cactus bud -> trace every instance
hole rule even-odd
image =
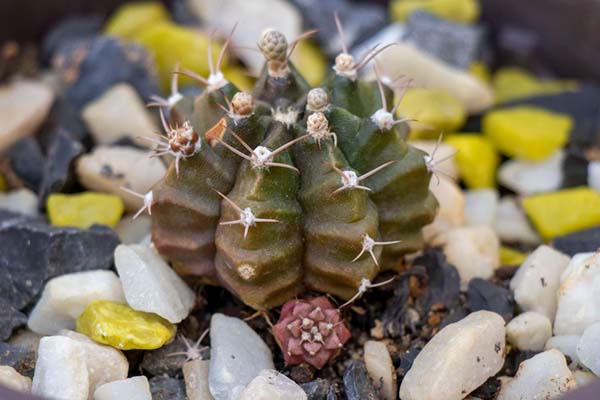
[[[315,112],[321,112],[325,110],[329,105],[329,97],[327,93],[324,89],[320,88],[314,88],[309,91],[307,97],[307,110]]]
[[[242,116],[248,116],[253,113],[254,105],[254,101],[252,95],[246,92],[237,92],[233,97],[231,101],[232,111],[235,115]]]
[[[270,29],[264,31],[259,43],[259,47],[263,53],[267,61],[276,61],[285,62],[287,58],[287,52],[288,44],[284,35],[278,31]]]
[[[335,60],[335,64],[333,68],[338,75],[346,77],[354,81],[357,77],[357,65],[355,61],[353,56],[347,53],[341,53],[336,56]]]

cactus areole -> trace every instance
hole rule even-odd
[[[258,43],[267,61],[252,93],[244,93],[222,78],[217,61],[208,80],[185,71],[180,72],[197,78],[206,88],[200,96],[193,98],[179,95],[174,84],[175,101],[158,104],[169,110],[169,119],[163,118],[164,136],[156,141],[155,154],[169,154],[174,159],[165,177],[144,195],[144,206],[152,215],[152,239],[159,252],[168,259],[181,275],[198,276],[205,282],[223,285],[254,309],[268,309],[282,304],[307,289],[334,295],[346,300],[354,295],[364,279],[372,280],[381,269],[388,268],[404,254],[418,250],[422,245],[421,228],[433,220],[438,204],[428,188],[431,176],[424,153],[406,143],[408,128],[404,121],[394,119],[393,91],[379,81],[365,82],[356,73],[378,52],[376,48],[363,59],[355,61],[346,51],[339,56],[328,80],[322,87],[311,89],[288,59],[296,43],[289,44],[280,32],[267,30]]]

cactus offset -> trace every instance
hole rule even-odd
[[[394,120],[393,91],[379,81],[365,82],[358,78],[358,72],[379,50],[375,50],[357,63],[346,50],[336,58],[332,78],[320,88],[311,89],[289,60],[296,42],[289,45],[281,33],[268,29],[258,43],[266,62],[252,94],[242,92],[224,79],[217,64],[206,79],[184,70],[180,72],[195,77],[206,89],[196,99],[180,96],[175,84],[169,101],[157,97],[157,104],[169,108],[171,125],[164,123],[166,134],[157,144],[157,154],[170,154],[175,158],[163,180],[144,196],[145,209],[152,212],[154,244],[180,274],[199,276],[205,281],[225,286],[247,304],[258,310],[279,306],[306,288],[350,299],[365,282],[373,279],[382,268],[389,268],[401,255],[421,248],[421,227],[433,221],[437,204],[428,187],[431,176],[424,154],[404,142],[408,129],[404,121]]]

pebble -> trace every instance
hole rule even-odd
[[[54,95],[51,89],[44,84],[40,82],[29,80],[22,80],[6,85],[0,86],[0,153],[8,149],[20,139],[32,135],[45,120],[54,99]]]
[[[165,375],[179,378],[182,374],[182,367],[189,357],[184,354],[189,353],[188,347],[184,341],[182,336],[178,335],[169,343],[155,350],[145,352],[140,367],[141,369],[152,376]],[[185,353],[175,355],[174,353]]]
[[[147,377],[143,376],[137,376],[126,379],[116,380],[99,386],[94,393],[94,400],[120,400],[124,399],[131,400],[152,400],[149,383]]]
[[[391,18],[395,21],[405,21],[415,10],[422,10],[445,19],[456,22],[466,24],[473,23],[478,19],[480,12],[479,2],[475,0],[434,0],[430,1],[414,0],[393,0],[390,5]]]
[[[498,173],[498,179],[501,184],[506,187],[521,195],[528,195],[536,193],[550,192],[559,189],[563,180],[562,168],[564,156],[564,152],[560,150],[555,153],[545,160],[537,162],[523,161],[516,159],[510,160],[502,164]]]
[[[118,276],[113,271],[98,270],[73,273],[59,276],[52,279],[47,282],[40,298],[29,316],[28,326],[32,331],[42,335],[51,335],[56,334],[62,329],[75,329],[77,319],[90,302],[98,300],[126,301]]]
[[[458,178],[458,167],[454,156],[457,150],[449,144],[444,142],[439,142],[436,140],[411,140],[410,145],[419,149],[430,155],[435,152],[434,157],[437,160],[446,159],[443,161],[436,165],[436,169],[440,171],[443,175],[454,178]]]
[[[460,176],[467,187],[471,189],[488,188],[495,187],[496,172],[499,162],[499,157],[491,143],[484,136],[477,134],[451,134],[446,137],[445,141],[456,149],[457,153],[455,157],[458,167]]]
[[[187,400],[185,389],[185,385],[182,380],[165,376],[156,376],[149,379],[150,391],[152,396],[152,400]]]
[[[598,377],[594,374],[588,371],[579,370],[575,370],[574,372],[573,370],[573,375],[576,381],[578,387],[579,387],[590,384],[596,381]]]
[[[499,251],[500,243],[494,231],[487,227],[480,226],[476,227],[466,227],[453,230],[446,235],[446,243],[443,248],[444,253],[449,263],[455,266],[460,276],[462,284],[465,285],[473,278],[481,278],[486,279],[491,277],[500,263],[499,256]]]
[[[585,187],[581,187],[525,197],[522,201],[523,208],[539,234],[546,240],[559,236],[600,225],[600,193]]]
[[[303,389],[289,378],[275,370],[264,370],[248,384],[238,400],[307,400],[307,396]]]
[[[600,322],[596,322],[587,327],[583,333],[576,348],[577,355],[579,359],[580,364],[584,366],[594,373],[596,376],[600,376]]]
[[[376,400],[380,398],[368,374],[365,364],[361,361],[352,361],[346,369],[344,373],[343,382],[347,400]]]
[[[556,313],[557,303],[557,292],[559,288],[561,275],[568,265],[570,258],[564,254],[546,245],[541,245],[532,253],[519,268],[513,277],[510,282],[510,289],[513,291],[515,300],[521,309],[525,311],[534,311],[544,315],[552,321]]]
[[[32,383],[31,378],[23,376],[12,367],[3,365],[0,365],[0,385],[13,390],[27,393],[31,391],[31,387]]]
[[[416,87],[408,89],[400,104],[397,114],[400,118],[407,118],[417,120],[409,122],[410,126],[410,137],[413,139],[437,139],[441,132],[455,132],[463,125],[466,119],[466,113],[462,102],[451,93],[443,89],[433,88],[424,88]]]
[[[580,335],[565,335],[561,336],[554,336],[549,339],[548,340],[545,345],[544,350],[556,349],[565,355],[568,365],[571,370],[575,370],[579,364],[579,358],[577,352],[577,347],[580,341],[581,337]]]
[[[427,243],[436,244],[443,242],[445,236],[451,231],[464,225],[464,214],[465,202],[463,193],[459,186],[449,178],[441,177],[437,180],[434,176],[430,182],[429,186],[430,190],[438,201],[439,207],[436,217],[432,223],[424,227],[423,232],[424,239]]]
[[[464,70],[468,70],[471,64],[478,58],[481,51],[483,40],[483,29],[478,26],[466,25],[462,23],[456,23],[423,11],[416,11],[411,14],[408,19],[406,25],[406,32],[405,39],[413,44],[418,48],[453,66]]]
[[[596,161],[593,161],[588,164],[587,177],[587,184],[593,189],[598,192],[600,192],[600,162]]]
[[[322,378],[318,378],[310,382],[306,383],[300,385],[307,395],[309,400],[332,400],[327,396],[333,388],[329,381]],[[335,400],[335,394],[333,399]]]
[[[521,265],[526,259],[528,257],[528,253],[523,252],[510,247],[504,246],[500,246],[500,265],[503,266],[508,266],[508,267]],[[510,275],[511,278],[514,272],[514,271]]]
[[[508,156],[531,161],[543,161],[549,157],[566,144],[574,121],[567,115],[554,113],[541,108],[526,106],[518,106],[509,108],[494,110],[485,115],[482,122],[483,131],[486,136],[500,152]]]
[[[76,170],[78,178],[82,185],[90,190],[114,194],[121,197],[125,205],[126,211],[135,212],[143,206],[143,199],[130,194],[120,188],[124,187],[138,193],[144,194],[165,175],[166,169],[160,158],[150,158],[147,151],[128,146],[97,146],[92,152],[77,159]]]
[[[62,129],[58,129],[54,134],[49,145],[48,153],[43,168],[43,173],[42,182],[39,189],[40,200],[43,204],[49,194],[55,192],[62,192],[72,188],[74,185],[74,177],[72,165],[75,159],[84,152],[84,148],[80,142],[72,138],[67,132]]]
[[[575,81],[549,80],[541,80],[524,69],[517,67],[502,67],[497,70],[493,77],[493,86],[497,103],[503,103],[524,98],[560,93],[566,91],[572,91],[577,89],[577,84]]]
[[[210,391],[216,400],[232,400],[237,398],[241,393],[246,385],[252,381],[263,369],[274,369],[273,358],[269,348],[255,331],[251,329],[245,322],[237,318],[229,317],[219,313],[214,313],[211,318],[210,331],[211,350],[210,354],[209,383]]]
[[[127,303],[135,310],[158,314],[172,323],[178,323],[188,316],[195,302],[195,294],[161,257],[153,247],[135,245],[119,245],[115,251],[115,265],[122,283]]]
[[[22,188],[5,193],[0,193],[0,208],[9,211],[31,216],[38,216],[38,200],[37,195],[28,189]]]
[[[515,377],[502,385],[497,400],[527,400],[550,399],[559,396],[576,387],[575,377],[567,367],[565,357],[558,350],[549,350],[539,354],[521,363]]]
[[[67,86],[64,93],[66,101],[79,110],[118,83],[126,83],[133,86],[142,99],[147,100],[158,91],[154,69],[154,62],[149,54],[138,44],[124,44],[116,38],[105,36],[97,36],[88,43],[72,46],[66,51],[60,52],[54,62],[55,69],[61,74]],[[117,115],[119,121],[128,120],[122,117],[126,113]]]
[[[88,375],[89,393],[88,398],[92,398],[96,389],[103,384],[117,380],[125,379],[128,375],[129,365],[128,361],[122,352],[111,347],[100,345],[94,342],[86,336],[69,330],[62,330],[60,334],[75,341],[83,350]]]
[[[54,55],[62,48],[67,48],[75,43],[91,39],[101,30],[103,22],[101,17],[97,16],[77,16],[73,17],[61,18],[58,23],[51,27],[44,37],[41,46],[41,57],[45,64],[50,64]]]
[[[125,304],[111,301],[99,300],[89,304],[77,320],[77,331],[84,334],[99,343],[105,344],[123,350],[139,349],[148,350],[157,349],[171,340],[175,333],[176,327],[157,315],[134,310]]]
[[[600,248],[600,226],[596,226],[592,228],[579,231],[566,235],[555,237],[552,242],[553,247],[562,252],[571,256],[588,251],[591,249],[596,249]]]
[[[504,196],[499,201],[495,218],[494,228],[500,239],[504,242],[512,243],[514,242],[532,245],[537,245],[541,243],[540,237],[531,226],[522,208],[514,196]]]
[[[38,356],[32,384],[32,394],[50,398],[76,400],[87,400],[89,393],[89,379],[84,348],[76,340],[63,336],[48,336],[41,339],[38,351]]]
[[[185,362],[182,367],[186,389],[186,393],[189,400],[212,400],[214,399],[209,389],[209,367],[210,361],[208,360],[197,359],[191,361]]]
[[[416,86],[432,89],[440,89],[452,94],[461,101],[468,114],[477,113],[490,107],[493,102],[493,93],[488,85],[466,72],[445,63],[405,42],[400,42],[381,53],[377,58],[382,70],[382,76],[395,77],[401,74],[413,78]]]
[[[114,227],[119,221],[123,213],[124,206],[121,198],[115,195],[93,192],[85,192],[76,194],[60,194],[56,193],[49,196],[47,202],[47,211],[50,222],[55,226],[69,226],[78,227],[84,229],[96,224],[100,224]]]
[[[424,266],[427,276],[428,284],[424,292],[417,300],[418,307],[423,311],[423,315],[426,315],[434,305],[443,305],[447,310],[452,310],[459,305],[460,285],[460,279],[457,271],[455,267],[447,262],[442,251],[431,249],[424,252],[422,256],[414,260],[414,266]],[[406,292],[406,299],[399,299],[401,307],[405,307],[408,296]],[[407,285],[407,292],[410,291],[409,285]]]
[[[150,216],[146,215],[140,215],[134,219],[132,213],[124,216],[114,228],[122,244],[138,244],[145,240],[146,237],[151,234],[151,230],[152,220]]]
[[[499,195],[497,189],[475,189],[473,190],[466,191],[465,196],[464,212],[466,225],[471,226],[483,226],[494,227],[498,207]]]
[[[261,53],[243,49],[243,47],[249,47],[256,48],[256,42],[266,27],[277,30],[284,34],[289,43],[301,34],[303,25],[302,16],[293,4],[280,0],[266,0],[250,3],[244,0],[188,0],[189,9],[200,19],[208,23],[207,29],[215,29],[223,35],[228,35],[236,21],[240,22],[234,32],[232,41],[242,50],[236,52],[236,56],[242,60],[252,74],[258,75],[264,63],[264,59]],[[206,62],[206,50],[198,54],[198,58]],[[179,51],[183,54],[190,53],[190,48],[184,47]],[[169,55],[170,61],[180,59]],[[335,25],[330,13],[330,24]],[[199,70],[194,71],[203,75],[206,75]],[[157,36],[157,40],[163,39],[161,36]],[[322,7],[321,2],[318,7]],[[240,16],[244,17],[240,20]]]
[[[0,342],[0,365],[9,366],[13,368],[19,373],[25,376],[32,377],[34,370],[37,354],[37,345],[35,349],[28,348],[20,345],[10,343]]]
[[[520,350],[525,351],[539,351],[543,349],[547,341],[552,335],[552,324],[549,318],[542,314],[532,311],[527,311],[514,318],[507,324],[506,328],[507,338],[508,342],[515,346]]]
[[[37,191],[42,181],[43,173],[43,168],[45,161],[41,148],[36,138],[30,136],[19,140],[9,149],[8,154],[10,161],[10,168],[24,184],[27,188],[33,191]]]
[[[597,294],[600,290],[600,252],[590,255],[574,256],[571,262],[561,277],[561,283],[557,293],[557,310],[554,322],[554,335],[582,334],[592,324],[600,321],[600,298]]]
[[[153,134],[161,131],[151,117],[149,112],[133,87],[129,84],[121,83],[110,88],[98,98],[86,106],[82,112],[83,119],[97,144],[109,144],[115,142],[123,137],[129,137],[137,143],[152,148],[153,143],[141,138],[155,138]]]
[[[396,400],[397,389],[396,372],[389,352],[384,342],[369,340],[364,345],[364,360],[367,371],[376,388],[384,400]]]
[[[110,19],[106,22],[104,30],[106,34],[125,39],[135,39],[143,29],[153,26],[152,25],[169,21],[169,13],[162,3],[158,2],[152,1],[151,2],[133,3],[126,3],[121,6],[111,15]]]
[[[505,344],[505,334],[504,319],[497,314],[487,311],[477,311],[469,315],[458,322],[448,325],[438,332],[425,346],[417,356],[412,366],[403,379],[400,389],[400,399],[405,400],[432,400],[436,399],[459,400],[463,398],[482,384],[490,377],[498,373],[504,364]]]
[[[467,304],[471,312],[483,310],[491,311],[496,313],[503,317],[506,322],[510,321],[513,315],[513,300],[511,291],[503,287],[486,280],[479,278],[475,278],[470,280],[467,291]]]

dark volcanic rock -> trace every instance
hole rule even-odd
[[[427,280],[426,293],[418,299],[417,303],[423,315],[427,314],[433,305],[440,305],[449,310],[456,308],[459,304],[460,286],[460,279],[456,268],[447,262],[443,253],[438,250],[429,250],[414,261],[414,266],[424,266],[427,274]]]
[[[65,133],[74,140],[82,143],[89,147],[91,139],[86,126],[81,117],[80,111],[61,97],[57,97],[50,111],[49,117],[45,125],[46,129],[41,132],[40,140],[44,148],[49,148],[56,135],[61,132]]]
[[[406,331],[406,327],[407,323],[406,318],[408,306],[408,300],[410,296],[410,289],[408,276],[403,276],[397,284],[393,297],[386,307],[381,319],[387,335],[394,338],[404,335]]]
[[[300,385],[307,395],[309,400],[327,400],[330,389],[331,384],[325,379],[318,378],[313,381]]]
[[[575,146],[569,146],[566,151],[565,158],[564,156],[562,167],[563,176],[561,186],[565,188],[570,187],[584,186],[588,184],[588,170],[589,162],[585,154],[584,150]]]
[[[14,307],[8,302],[2,298],[0,298],[0,340],[4,340],[8,339],[11,335],[13,330],[27,323],[27,316]],[[6,364],[0,364],[1,366]]]
[[[42,180],[43,174],[44,157],[40,147],[35,138],[31,137],[27,137],[20,140],[11,147],[8,154],[12,171],[22,180],[26,187],[36,192],[40,186]]]
[[[66,47],[75,45],[84,40],[92,38],[101,30],[103,23],[102,18],[94,16],[76,16],[63,19],[51,29],[44,38],[41,48],[41,54],[42,62],[48,64],[52,61],[52,56],[60,50]]]
[[[152,95],[158,93],[157,79],[150,56],[142,47],[134,44],[124,44],[115,38],[99,36],[90,42],[81,45],[72,51],[62,53],[57,57],[62,57],[63,62],[57,67],[62,76],[72,77],[74,70],[76,77],[65,90],[65,99],[77,108],[81,108],[99,96],[105,91],[117,83],[126,82],[132,85],[145,101]],[[84,58],[80,57],[83,52]]]
[[[483,279],[479,278],[475,278],[469,282],[467,294],[468,306],[471,312],[482,310],[486,310],[495,312],[502,316],[506,322],[510,321],[513,316],[513,299],[510,290]]]
[[[0,365],[4,365],[11,366],[21,374],[29,377],[33,377],[34,369],[36,361],[36,353],[22,346],[17,346],[2,342],[0,342]]]
[[[377,400],[379,397],[371,380],[369,377],[364,363],[360,361],[353,361],[344,373],[343,380],[346,396],[348,400]]]
[[[185,384],[183,380],[162,376],[155,376],[149,380],[151,394],[153,400],[186,400]]]
[[[142,369],[152,375],[167,375],[173,377],[181,377],[182,373],[181,368],[186,359],[185,355],[169,355],[175,353],[184,352],[186,347],[182,339],[179,336],[170,343],[156,350],[145,352],[141,366]]]
[[[424,344],[420,343],[411,344],[410,348],[403,353],[400,359],[400,363],[397,369],[397,371],[400,377],[404,377],[409,370],[412,366],[414,361],[424,346]]]
[[[554,248],[570,256],[572,256],[578,253],[594,251],[600,248],[600,225],[592,228],[576,232],[566,235],[554,238],[552,244]]]

